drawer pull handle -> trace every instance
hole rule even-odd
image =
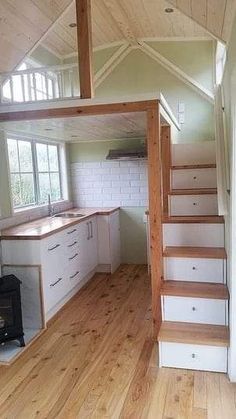
[[[192,268],[192,270],[196,270],[197,269],[194,265]]]
[[[196,354],[193,353],[192,355],[192,359],[195,359],[196,358]]]
[[[68,248],[70,248],[77,244],[79,242],[75,241],[73,243],[68,245]]]
[[[198,178],[195,176],[192,178],[195,180]]]
[[[198,204],[199,203],[195,202],[194,201],[193,206],[197,206]]]
[[[78,253],[77,253],[71,257],[67,258],[70,260],[72,260],[78,256]]]
[[[193,306],[192,309],[192,311],[196,311],[196,307]]]
[[[74,275],[70,276],[70,279],[72,279],[76,277],[79,273],[79,271],[77,271]]]
[[[73,229],[73,230],[67,232],[68,235],[73,233],[77,231],[77,229]]]
[[[56,285],[61,281],[62,281],[63,278],[57,278],[59,279],[55,282],[51,284],[50,283],[50,287],[54,287]]]
[[[61,244],[56,244],[56,245],[50,248],[48,248],[48,251],[52,251],[61,246],[59,245]]]

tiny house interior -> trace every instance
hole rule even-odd
[[[6,44],[0,46],[0,222],[1,256],[0,299],[0,417],[38,417],[156,418],[235,417],[236,339],[234,316],[236,297],[234,256],[235,170],[235,77],[236,1],[205,0],[198,5],[191,1],[93,0],[64,0],[60,2],[10,1],[0,2],[2,20],[0,25]]]

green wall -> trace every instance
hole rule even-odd
[[[143,219],[145,211],[145,208],[141,207],[137,208],[134,207],[130,208],[126,207],[121,209],[120,216],[121,238],[121,259],[123,263],[128,263],[143,264],[147,263],[147,252],[146,229],[146,225]]]

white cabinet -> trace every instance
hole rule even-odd
[[[215,299],[199,298],[186,297],[172,296],[163,296],[162,299],[162,304],[163,320],[168,321],[209,324],[222,325],[227,325],[227,319],[228,305],[226,300]]]
[[[97,239],[98,241],[97,234],[97,217],[92,217],[80,225],[81,245],[80,244],[81,252],[81,268],[84,276],[86,275],[97,267],[98,261],[98,246]]]
[[[219,259],[183,258],[165,257],[164,260],[164,273],[165,279],[170,280],[192,281],[197,282],[225,283],[226,279],[225,277],[226,267],[225,260]]]
[[[203,169],[182,169],[172,170],[172,189],[178,189],[211,188],[217,188],[216,172],[216,168],[205,168]]]
[[[101,215],[97,217],[98,227],[98,272],[109,272],[114,273],[120,264],[120,224],[119,209],[113,213],[109,215]]]
[[[227,348],[214,346],[189,344],[166,342],[160,342],[159,346],[160,366],[169,367],[208,371],[223,372],[227,372]]]

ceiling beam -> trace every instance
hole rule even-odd
[[[94,80],[95,84],[95,88],[99,87],[99,86],[114,70],[124,59],[130,52],[132,49],[128,42],[126,42],[116,51],[115,52],[97,72],[95,75]]]
[[[79,67],[80,89],[80,94],[82,99],[88,99],[94,97],[93,78],[92,53],[92,33],[91,10],[91,0],[76,0],[76,7],[77,29],[78,53]]]
[[[214,97],[213,93],[204,87],[198,82],[190,76],[185,73],[185,72],[162,55],[154,49],[144,42],[140,40],[139,42],[140,46],[140,49],[150,57],[161,65],[165,68],[176,77],[186,84],[212,104],[214,103]]]

